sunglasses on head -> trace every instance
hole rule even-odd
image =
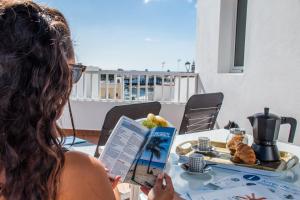
[[[79,64],[71,64],[72,70],[72,80],[73,84],[77,83],[80,79],[83,73],[84,71],[85,73],[86,67],[87,66],[80,64],[82,63],[77,63]]]

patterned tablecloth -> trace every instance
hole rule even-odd
[[[185,199],[189,199],[190,194],[194,194],[190,196],[195,196],[198,192],[200,196],[200,194],[216,189],[221,189],[219,188],[214,188],[214,183],[218,180],[224,179],[224,177],[229,177],[239,172],[232,170],[220,168],[217,166],[212,166],[212,171],[206,174],[199,176],[194,176],[187,173],[178,165],[178,157],[175,152],[176,146],[184,141],[195,140],[199,137],[203,136],[208,137],[213,141],[225,142],[228,134],[228,130],[222,129],[215,130],[202,132],[184,135],[178,135],[175,139],[171,151],[169,161],[166,167],[166,171],[172,178],[175,190],[179,193],[185,195]],[[288,185],[295,186],[296,188],[300,188],[300,167],[299,162],[296,166],[289,170],[281,173],[279,177],[267,177],[265,178],[274,182],[286,183]],[[278,141],[278,146],[279,150],[289,152],[295,155],[300,156],[300,147],[295,145],[279,142]],[[88,144],[90,143],[84,144],[81,143],[72,147],[75,150],[83,152],[93,156],[95,151],[96,145]],[[253,143],[251,135],[249,138],[249,144]],[[137,191],[133,191],[131,192],[137,193]]]

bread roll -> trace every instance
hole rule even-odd
[[[234,163],[236,159],[237,162],[238,160],[238,159],[244,163],[247,164],[251,165],[256,163],[256,156],[254,150],[249,146],[245,144],[241,143],[240,142],[237,146],[235,154],[233,158]]]

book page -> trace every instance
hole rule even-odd
[[[149,130],[141,125],[137,122],[127,117],[122,116],[116,126],[113,130],[106,144],[104,149],[99,158],[105,167],[109,169],[109,175],[113,177],[116,176],[121,176],[121,181],[124,181],[125,177],[134,161],[137,154],[142,147],[143,144],[146,139]]]

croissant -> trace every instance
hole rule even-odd
[[[244,137],[243,135],[235,135],[227,144],[227,146],[231,153],[231,155],[234,155],[236,151],[237,145],[243,141]]]
[[[256,156],[254,150],[249,146],[245,144],[241,143],[240,142],[237,146],[236,152],[235,153],[233,159],[234,162],[239,160],[246,164],[247,164],[251,165],[256,163]]]

